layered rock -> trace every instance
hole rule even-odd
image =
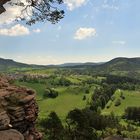
[[[8,130],[2,131],[0,131],[0,140],[24,140],[24,138],[22,134],[16,130],[12,129]]]
[[[9,131],[11,132],[6,134],[9,136],[12,135],[18,135],[13,132],[13,131],[17,131],[20,137],[20,133],[23,136],[25,140],[40,140],[41,138],[41,134],[36,131],[35,124],[38,114],[38,107],[36,103],[35,96],[35,92],[24,87],[17,87],[9,84],[8,79],[1,77],[0,78],[0,140],[4,140],[2,139],[1,138],[2,134],[4,134]],[[21,139],[22,140],[22,138],[18,139],[20,140]],[[13,140],[15,140],[14,137]],[[4,137],[6,136],[5,134]]]
[[[124,138],[120,136],[110,136],[104,139],[105,140],[124,140]]]

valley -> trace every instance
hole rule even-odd
[[[63,135],[64,139],[68,140],[68,135],[72,135],[75,130],[73,129],[70,131],[67,129],[68,125],[71,125],[72,128],[75,128],[74,124],[69,124],[69,121],[74,121],[75,125],[80,125],[81,121],[90,121],[88,126],[84,126],[85,124],[81,127],[90,127],[94,128],[95,132],[89,134],[96,134],[96,138],[99,138],[120,133],[124,137],[131,138],[135,138],[139,139],[140,129],[139,115],[134,119],[128,119],[126,114],[132,113],[129,111],[138,110],[139,112],[140,104],[140,82],[139,75],[140,67],[139,58],[133,59],[121,58],[117,58],[106,63],[95,64],[91,63],[81,64],[69,64],[58,66],[49,66],[25,65],[27,64],[20,65],[15,62],[9,66],[6,59],[6,67],[4,63],[0,64],[1,65],[6,68],[4,73],[2,69],[1,73],[10,77],[13,79],[11,83],[17,86],[23,86],[35,91],[36,93],[36,100],[38,104],[39,108],[39,113],[37,127],[45,136],[44,139],[45,140],[49,137],[48,132],[45,131],[50,129],[43,125],[45,123],[51,119],[50,121],[55,121],[49,116],[55,113],[62,123],[63,127],[62,131],[66,131],[66,135]],[[131,64],[134,71],[133,71],[127,67]],[[84,120],[80,120],[79,121],[80,117],[84,117]],[[80,114],[77,121],[75,117]],[[82,128],[83,133],[88,133]],[[96,124],[94,127],[94,123]]]

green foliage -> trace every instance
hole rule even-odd
[[[117,90],[113,96],[114,100],[114,102],[113,100],[111,105],[107,110],[107,106],[110,101],[110,99],[106,106],[106,108],[102,110],[102,113],[105,114],[111,114],[109,113],[113,111],[115,114],[115,115],[122,116],[124,113],[126,108],[130,106],[130,105],[133,106],[139,107],[140,105],[140,92],[138,91],[131,91],[127,90],[129,91],[125,90],[121,91],[122,90]],[[117,99],[120,99],[121,101],[121,103],[118,108],[117,106],[116,108],[115,103]],[[120,98],[121,92],[123,92],[123,96],[125,96],[125,99]]]
[[[127,107],[127,109],[125,111],[125,118],[129,120],[139,121],[140,124],[140,107]]]
[[[116,107],[120,105],[121,105],[121,101],[122,100],[118,99],[115,101],[115,105]]]
[[[83,99],[84,100],[86,100],[86,96],[84,94]]]
[[[87,117],[85,112],[84,114],[84,111],[77,109],[73,109],[75,110],[70,111],[67,116],[66,118],[67,128],[68,137],[72,139],[81,140],[93,140],[97,139],[97,137],[96,133],[94,129],[90,127],[88,116]]]
[[[38,70],[41,74],[49,72],[49,76],[45,79],[41,78],[35,79],[39,81],[29,82],[31,81],[23,82],[19,81],[19,84],[25,85],[34,89],[37,91],[37,95],[38,103],[40,108],[39,119],[46,117],[47,119],[48,114],[52,111],[56,111],[56,112],[62,121],[64,125],[63,129],[61,140],[71,140],[75,138],[75,140],[89,140],[93,138],[95,140],[99,138],[103,138],[104,136],[113,135],[119,134],[126,137],[130,136],[130,131],[134,131],[133,132],[132,138],[136,133],[136,138],[140,134],[138,130],[139,126],[138,120],[134,121],[134,117],[131,121],[131,125],[127,118],[123,119],[122,116],[124,114],[125,110],[130,104],[133,106],[140,106],[140,92],[136,91],[132,88],[134,84],[139,85],[139,82],[135,79],[109,75],[109,79],[107,75],[99,75],[94,76],[89,70],[85,69],[86,75],[82,73],[84,73],[82,69],[71,69],[67,68],[57,69],[53,68],[53,69],[42,70]],[[57,91],[59,96],[54,99],[48,98],[49,93],[50,95],[51,90]],[[43,131],[46,133],[45,139],[48,139],[48,136],[44,129]],[[91,103],[86,106],[87,101]],[[51,130],[48,134],[52,136]],[[37,73],[37,70],[33,71],[33,72]],[[128,88],[129,90],[121,90]],[[96,83],[96,80],[101,81]],[[117,104],[119,107],[114,106]],[[80,109],[74,109],[78,107]],[[111,115],[110,112],[114,112]],[[133,89],[132,92],[130,89]],[[42,101],[43,95],[44,97]],[[32,71],[29,72],[32,73]]]
[[[68,79],[63,77],[64,76],[60,77],[54,76],[56,77],[50,76],[47,83],[51,84],[53,86],[69,86],[73,83]]]
[[[85,91],[86,94],[89,94],[90,91],[87,89]]]
[[[17,81],[16,84],[19,85],[25,86],[31,88],[35,90],[37,94],[37,100],[40,110],[39,114],[39,118],[43,118],[48,115],[51,111],[55,111],[59,116],[62,120],[63,120],[69,111],[77,107],[78,108],[84,108],[86,105],[86,101],[84,101],[82,100],[84,93],[82,93],[82,89],[79,89],[80,87],[79,88],[74,86],[64,87],[59,86],[54,89],[54,90],[58,91],[58,95],[57,98],[51,99],[53,98],[46,98],[42,100],[43,94],[45,93],[46,85],[46,84],[39,83],[21,82]],[[88,94],[87,97],[88,99]]]
[[[58,96],[58,92],[55,90],[48,88],[47,88],[44,93],[43,96],[43,98],[56,98]]]
[[[71,81],[63,77],[62,76],[59,80],[59,85],[64,86],[70,86],[71,85]]]
[[[111,99],[107,104],[106,109],[107,107],[107,109],[111,107],[112,103]]]
[[[48,117],[48,118],[45,119],[40,122],[40,124],[44,129],[45,134],[47,135],[47,139],[50,140],[62,140],[63,138],[64,129],[60,119],[59,118],[55,112],[51,112]]]
[[[120,93],[121,100],[122,98],[124,101],[125,97],[122,91]]]
[[[135,131],[130,131],[126,130],[122,131],[122,136],[125,137],[132,139],[140,139],[140,129],[139,129]]]
[[[75,109],[69,112],[66,118],[67,128],[69,138],[70,136],[72,139],[81,140],[95,140],[99,138],[99,137],[103,135],[101,133],[99,136],[98,131],[104,131],[107,129],[105,128],[110,128],[114,129],[118,127],[119,125],[119,120],[112,112],[112,114],[108,116],[104,116],[97,112],[91,110],[87,108],[86,108],[82,110],[76,109]]]
[[[97,112],[97,109],[99,106],[103,109],[107,103],[111,98],[111,97],[114,93],[116,89],[114,88],[116,87],[112,86],[105,85],[101,88],[97,88],[94,90],[94,94],[92,95],[91,108],[92,110],[96,110]]]
[[[117,86],[116,87],[116,88],[126,90],[135,90],[136,86],[135,88],[135,85],[140,84],[140,81],[137,79],[126,77],[122,76],[124,77],[121,76],[107,75],[107,77],[104,81],[108,84]]]

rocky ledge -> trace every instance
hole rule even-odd
[[[38,114],[38,107],[35,98],[35,92],[31,90],[24,87],[17,87],[13,85],[9,84],[9,82],[8,78],[3,78],[5,77],[0,76],[0,140],[9,140],[41,140],[41,134],[36,130],[35,125]]]

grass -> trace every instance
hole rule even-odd
[[[52,111],[55,111],[62,120],[63,120],[69,111],[75,108],[81,108],[85,107],[86,103],[87,102],[82,100],[83,96],[84,95],[78,94],[79,95],[69,94],[63,94],[59,95],[56,99],[47,99],[37,102],[39,103],[40,111],[40,116],[41,118],[46,116],[47,115]]]
[[[24,86],[32,89],[36,91],[37,95],[37,100],[43,99],[42,98],[42,96],[45,90],[46,86],[45,84],[35,83],[21,82],[16,82],[15,84],[20,86]]]
[[[81,81],[79,79],[72,76],[70,76],[66,78],[71,81],[71,82],[75,84],[79,84]]]
[[[28,87],[33,89],[36,90],[37,94],[37,100],[39,107],[40,111],[39,114],[39,118],[43,118],[47,116],[51,111],[55,111],[61,119],[61,120],[65,120],[64,119],[69,111],[75,108],[79,108],[80,109],[85,107],[86,105],[86,100],[83,101],[83,96],[85,95],[82,90],[82,88],[79,88],[75,86],[67,87],[59,87],[55,88],[59,93],[58,97],[54,99],[42,99],[42,96],[45,90],[46,86],[45,84],[35,83],[20,82],[16,82],[17,85],[20,85]],[[86,95],[87,97],[90,95]]]
[[[45,74],[49,75],[53,74],[58,70],[55,68],[49,68],[47,69],[35,69],[25,72],[28,74]]]
[[[40,118],[44,117],[50,113],[51,111],[55,111],[59,116],[62,119],[64,119],[68,112],[73,109],[75,108],[79,108],[80,109],[85,107],[87,102],[88,99],[89,101],[90,96],[94,89],[95,85],[92,85],[91,89],[90,90],[90,94],[87,95],[84,92],[84,88],[81,86],[72,85],[68,87],[56,87],[55,90],[57,90],[59,92],[59,96],[57,98],[53,99],[42,99],[43,94],[45,91],[46,86],[45,84],[35,83],[19,82],[15,83],[18,85],[22,85],[33,89],[37,92],[37,100],[39,105],[40,111],[39,116]],[[110,114],[110,112],[114,112],[115,114],[119,116],[123,115],[123,114],[125,110],[128,106],[140,106],[140,92],[138,91],[125,91],[117,90],[113,96],[115,97],[115,99],[111,104],[111,99],[106,106],[110,106],[108,109],[107,107],[101,112],[104,114]],[[115,102],[119,97],[121,100],[121,103],[122,104],[116,107],[115,104]],[[122,99],[120,97],[122,91],[125,98],[126,99]],[[82,99],[85,94],[87,98],[87,100],[83,101]]]
[[[140,106],[140,91],[123,91],[117,90],[115,94],[114,93],[115,99],[112,103],[110,107],[110,108],[107,109],[106,107],[102,112],[104,114],[109,114],[110,112],[114,112],[115,114],[119,116],[123,115],[126,108],[130,106]],[[121,105],[120,105],[116,107],[114,104],[115,102],[119,97],[121,100]],[[120,98],[120,94],[122,91],[125,98],[124,100]],[[110,100],[108,103],[109,105]]]

